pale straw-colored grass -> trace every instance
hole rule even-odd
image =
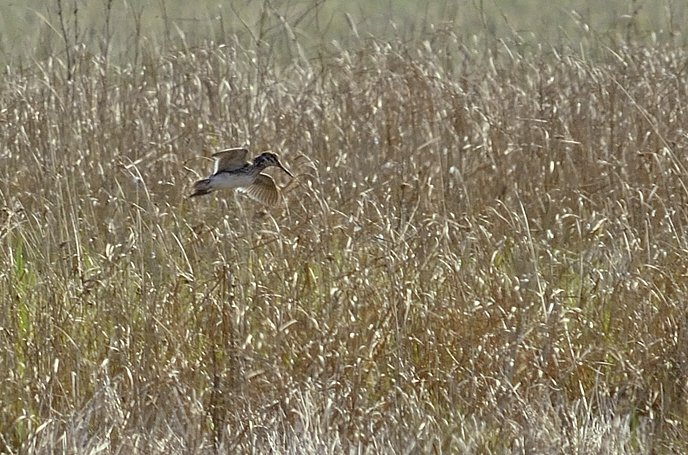
[[[0,182],[0,365],[0,451],[10,453],[665,453],[688,451],[686,396],[687,358],[686,152],[688,120],[684,48],[667,45],[597,47],[592,58],[566,46],[537,48],[505,42],[488,51],[445,30],[418,44],[361,39],[352,48],[327,47],[321,58],[276,65],[272,56],[234,42],[161,52],[143,43],[137,66],[117,66],[83,50],[73,55],[71,80],[60,57],[37,62],[29,69],[8,72],[0,84],[0,162],[6,171]],[[243,145],[277,152],[297,178],[272,173],[284,188],[284,204],[271,210],[230,194],[186,200],[189,184],[209,169],[208,155],[217,148]]]

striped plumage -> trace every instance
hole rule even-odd
[[[274,153],[266,152],[254,158],[252,162],[246,162],[248,152],[247,148],[231,148],[213,154],[215,161],[213,172],[208,178],[202,179],[194,183],[194,192],[188,197],[195,197],[205,195],[220,189],[237,189],[257,201],[267,205],[275,205],[279,200],[279,190],[273,179],[268,175],[261,172],[268,167],[275,166],[280,168],[289,175],[293,176],[280,162],[278,158]]]

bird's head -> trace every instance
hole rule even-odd
[[[266,168],[271,166],[275,166],[280,168],[291,177],[293,176],[280,162],[277,156],[273,153],[269,152],[265,152],[258,156],[254,160],[254,165],[259,167]]]

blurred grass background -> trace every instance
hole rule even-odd
[[[267,3],[235,0],[224,2],[204,0],[191,3],[178,0],[143,1],[139,0],[56,1],[28,0],[21,2],[4,0],[0,5],[0,61],[59,55],[64,46],[59,12],[68,29],[70,41],[100,49],[107,41],[110,55],[117,61],[130,60],[143,39],[164,45],[181,39],[191,46],[207,41],[219,43],[232,40],[234,34],[271,41],[275,34],[285,33],[279,15],[290,25],[302,46],[312,53],[322,52],[322,45],[335,40],[345,45],[353,39],[353,28],[361,37],[373,36],[379,39],[420,38],[439,29],[449,29],[461,35],[493,39],[518,37],[528,42],[552,45],[575,42],[593,32],[610,41],[635,40],[686,41],[682,28],[688,21],[685,3],[679,0],[642,1],[614,0],[602,2],[591,0],[560,1],[522,0],[481,0],[433,1],[426,4],[408,0],[384,1],[280,1]]]

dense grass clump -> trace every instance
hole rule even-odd
[[[0,183],[0,364],[0,451],[11,453],[248,453],[663,453],[687,451],[688,285],[686,160],[688,113],[685,48],[666,45],[600,47],[592,58],[576,50],[505,42],[488,48],[440,30],[423,43],[403,43],[363,39],[348,49],[328,45],[316,60],[297,53],[288,65],[276,65],[268,48],[229,43],[157,52],[144,45],[137,65],[117,65],[77,47],[68,72],[64,60],[52,57],[16,73],[10,68],[0,84],[0,161],[6,172]],[[212,150],[244,143],[254,151],[275,150],[297,178],[272,173],[284,189],[284,202],[270,209],[230,194],[186,200],[190,182],[207,171]]]

